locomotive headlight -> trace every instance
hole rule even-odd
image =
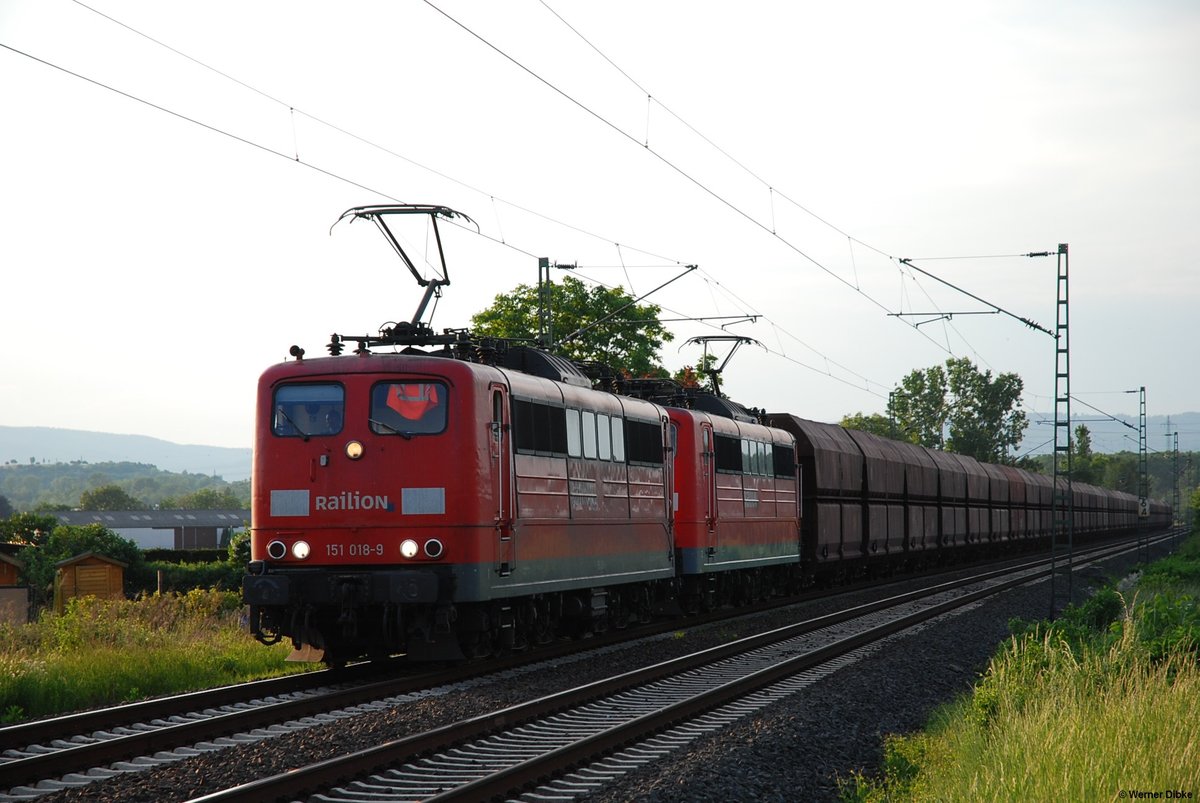
[[[361,442],[353,440],[346,444],[345,449],[345,453],[348,458],[352,460],[356,460],[362,457],[364,448]]]
[[[276,540],[270,542],[267,546],[267,553],[270,558],[274,560],[281,560],[287,555],[287,547],[282,541]]]
[[[299,560],[304,560],[310,555],[310,545],[304,540],[294,542],[291,548],[291,550],[293,557]]]
[[[409,559],[413,558],[418,554],[419,548],[418,544],[415,540],[407,539],[401,543],[400,548],[401,555],[405,558]]]
[[[443,543],[437,539],[429,539],[424,546],[424,550],[427,557],[436,559],[440,557],[444,551]]]

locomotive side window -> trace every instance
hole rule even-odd
[[[597,457],[596,416],[594,412],[586,411],[582,411],[583,449],[583,457],[593,459]]]
[[[533,402],[518,400],[512,400],[513,441],[517,449],[521,451],[534,451],[534,443]]]
[[[273,406],[272,431],[275,436],[307,438],[313,436],[335,435],[341,431],[344,419],[344,389],[341,385],[328,383],[282,385],[274,391]]]
[[[742,443],[740,439],[714,433],[714,446],[716,469],[721,472],[738,473],[743,472],[743,458]]]
[[[405,382],[384,382],[376,384],[372,389],[369,422],[371,430],[377,434],[410,436],[418,434],[434,434],[442,432],[446,428],[447,414],[447,386],[440,382],[409,381]]]
[[[773,466],[772,449],[772,445],[764,442],[755,442],[757,456],[754,473],[761,476],[771,476]]]
[[[598,447],[598,457],[602,460],[610,460],[612,456],[611,439],[611,425],[609,415],[597,414],[596,418]]]
[[[616,462],[625,462],[624,432],[623,421],[618,417],[611,417],[612,459]]]
[[[550,454],[557,456],[564,456],[568,453],[569,430],[563,408],[533,401],[513,399],[512,403],[513,435],[513,442],[519,452],[529,453]]]
[[[663,465],[663,432],[661,423],[654,423],[630,419],[625,419],[625,443],[628,460],[631,464]]]
[[[625,462],[626,455],[625,442],[625,424],[622,418],[585,410],[567,408],[565,412],[566,452],[568,456],[619,462]]]
[[[779,477],[795,477],[795,457],[793,448],[777,446],[773,448],[773,473]]]
[[[546,452],[558,455],[566,455],[567,447],[567,436],[564,416],[561,408],[556,408],[549,405],[534,403],[535,438],[536,450],[540,452]]]
[[[580,411],[575,409],[568,408],[565,412],[566,418],[567,454],[572,457],[580,457],[582,454],[581,421]]]

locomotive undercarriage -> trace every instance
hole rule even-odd
[[[925,566],[975,561],[1002,554],[1043,549],[1047,540],[1043,537],[997,542],[966,543],[955,549],[930,550],[932,555],[916,551],[890,556],[886,566],[881,560],[837,561],[818,568],[816,574],[802,572],[799,563],[710,573],[648,583],[584,589],[480,602],[452,602],[448,576],[419,581],[385,572],[328,576],[288,574],[249,575],[246,579],[246,601],[250,603],[250,630],[265,645],[289,638],[295,650],[290,660],[322,661],[334,667],[359,656],[380,658],[403,653],[410,661],[462,661],[524,651],[559,639],[580,638],[665,616],[685,616],[731,607],[741,607],[798,592],[810,584],[833,585],[866,576],[884,576]],[[405,596],[426,595],[427,601],[406,603]],[[404,589],[397,600],[396,589]]]
[[[663,602],[674,598],[673,581],[607,588],[596,588],[480,602],[454,603],[444,599],[450,583],[432,583],[432,589],[441,586],[441,598],[424,604],[397,601],[386,592],[398,584],[378,573],[341,574],[331,577],[291,574],[249,575],[244,579],[245,598],[250,604],[250,630],[260,642],[270,645],[288,638],[294,649],[289,661],[322,661],[334,667],[360,655],[375,659],[403,653],[411,661],[453,661],[479,658],[525,650],[561,638],[577,638],[646,621],[666,609]],[[418,588],[430,597],[429,583],[415,585],[408,577],[408,596],[416,596]]]

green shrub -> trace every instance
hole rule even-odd
[[[194,590],[214,589],[228,591],[240,591],[242,578],[245,571],[244,566],[238,566],[225,561],[198,563],[157,562],[146,563],[145,570],[134,584],[136,592],[147,594],[159,592],[159,572],[163,573],[161,592],[185,593]]]

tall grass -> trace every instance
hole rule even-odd
[[[938,711],[924,733],[887,737],[882,779],[855,776],[842,785],[843,799],[860,801],[1053,800],[1080,801],[1138,799],[1137,792],[1158,793],[1161,800],[1178,790],[1200,797],[1200,605],[1187,592],[1199,549],[1171,564],[1145,573],[1146,585],[1134,599],[1126,600],[1108,589],[1054,623],[1014,624],[1014,635],[992,660],[973,693]]]
[[[45,612],[36,623],[18,626],[0,626],[0,721],[7,723],[86,708],[128,702],[148,696],[192,690],[300,670],[304,667],[283,662],[291,648],[283,643],[267,649],[247,634],[240,621],[241,609],[237,593],[195,590],[183,595],[170,594],[154,595],[131,601],[88,598],[72,600],[62,615]]]

